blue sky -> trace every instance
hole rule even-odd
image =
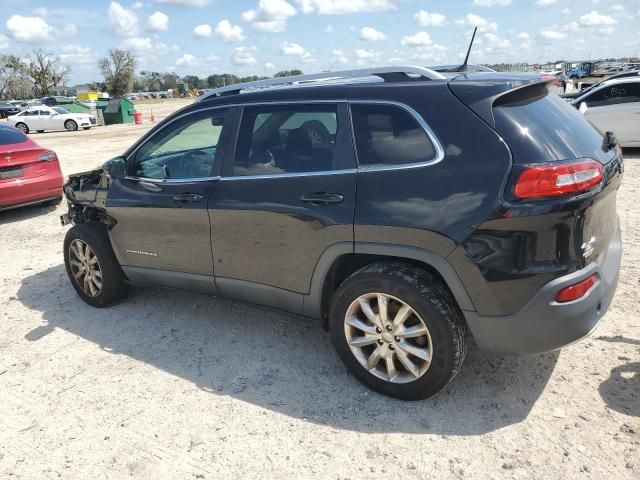
[[[457,62],[464,53],[473,26],[478,26],[480,32],[470,61],[477,63],[496,63],[506,61],[540,62],[562,58],[581,59],[635,55],[640,45],[640,0],[235,0],[177,0],[117,1],[59,0],[54,1],[0,0],[0,53],[28,54],[33,48],[42,48],[58,57],[72,69],[71,84],[101,79],[95,63],[111,48],[120,47],[132,49],[139,56],[139,70],[174,71],[180,75],[222,73],[270,75],[281,69],[298,68],[308,72],[363,66],[398,64],[424,65]]]

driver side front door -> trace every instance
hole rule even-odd
[[[128,176],[114,180],[109,189],[107,200],[107,213],[117,221],[109,233],[116,256],[130,280],[216,294],[213,278],[213,263],[211,245],[211,229],[207,207],[207,202],[212,189],[218,181],[225,144],[233,111],[227,109],[210,109],[178,117],[146,138],[127,159]]]

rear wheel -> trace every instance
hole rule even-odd
[[[22,132],[22,133],[27,134],[29,133],[29,127],[24,123],[20,122],[16,124],[15,127],[16,128]]]
[[[452,379],[461,367],[466,353],[467,327],[461,312],[448,290],[436,276],[407,264],[397,262],[372,264],[357,271],[342,283],[333,297],[329,321],[332,341],[343,363],[362,383],[380,393],[404,400],[419,400],[434,395]]]
[[[74,131],[78,130],[78,126],[76,122],[72,120],[67,120],[64,125],[66,130],[69,131]]]
[[[77,293],[86,303],[98,307],[104,307],[115,303],[125,298],[128,292],[128,286],[125,282],[125,276],[112,250],[106,230],[103,225],[95,223],[76,224],[67,232],[64,242],[64,257],[66,269],[70,280]]]

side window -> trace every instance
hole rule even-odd
[[[436,155],[436,149],[423,128],[411,114],[400,107],[391,105],[365,104],[351,104],[353,126],[359,166],[392,166],[410,164],[428,161],[434,159]]]
[[[37,116],[39,115],[39,111],[37,110],[31,110],[24,113],[25,116]]]
[[[197,114],[185,120],[181,120],[165,128],[148,140],[138,151],[134,168],[134,176],[153,179],[178,179],[201,178],[211,176],[218,151],[218,146],[225,123],[225,118],[228,111],[217,111]]]
[[[640,102],[640,83],[620,83],[622,84],[613,85],[603,88],[586,97],[584,100],[589,107],[593,107],[619,104],[623,103]]]
[[[264,175],[297,172],[331,171],[334,161],[335,145],[338,128],[337,105],[291,105],[289,106],[271,106],[249,107],[244,109],[238,136],[237,146],[234,158],[233,176]]]

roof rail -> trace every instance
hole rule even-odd
[[[226,95],[237,94],[245,90],[254,90],[272,87],[281,87],[289,85],[302,85],[319,82],[333,82],[338,80],[371,76],[376,76],[387,82],[407,80],[415,77],[428,80],[446,80],[445,76],[431,69],[417,66],[405,66],[401,67],[387,67],[360,69],[292,76],[275,78],[243,83],[234,84],[210,90],[195,101],[200,101],[210,97]]]

